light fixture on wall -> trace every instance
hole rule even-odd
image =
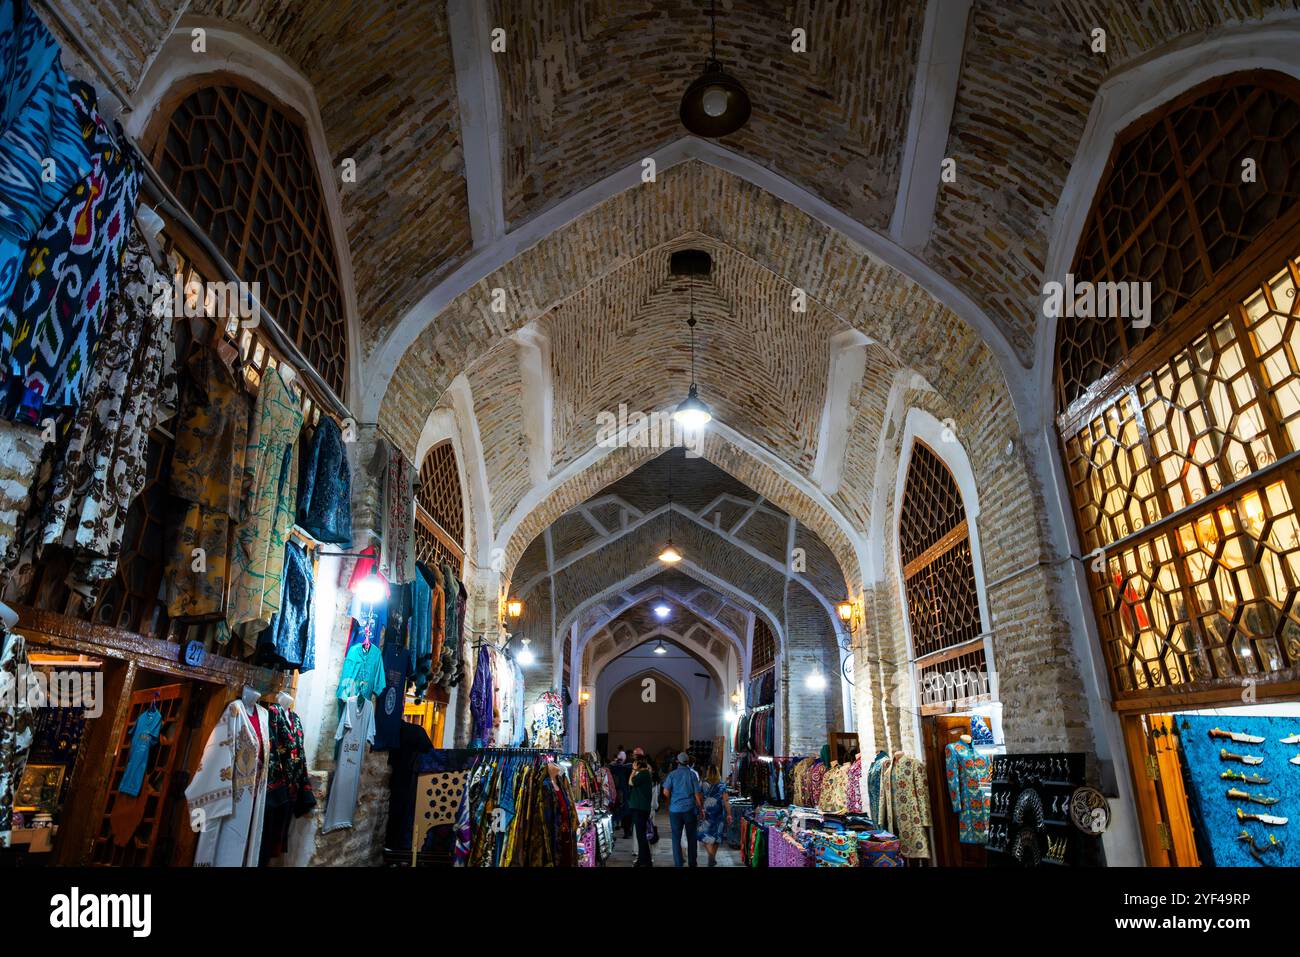
[[[808,689],[814,691],[822,691],[826,689],[827,685],[827,681],[820,669],[816,669],[808,675],[804,683]]]
[[[388,594],[388,587],[384,579],[372,571],[357,583],[353,590],[359,600],[364,604],[376,604],[385,600]]]
[[[732,134],[744,126],[751,114],[751,102],[744,87],[724,70],[717,56],[716,33],[716,10],[711,2],[710,9],[711,31],[711,52],[701,76],[690,85],[682,97],[679,114],[683,124],[691,133],[708,138],[716,138]]]
[[[583,704],[587,703],[590,699],[591,696],[589,691],[583,688],[579,695],[580,702]]]
[[[696,321],[693,314],[693,294],[696,271],[692,270],[690,274],[689,287],[689,302],[688,323],[691,357],[691,380],[687,396],[677,407],[673,414],[674,419],[686,432],[696,432],[711,421],[712,415],[707,405],[699,398],[696,377],[695,342],[695,331]]]
[[[859,617],[857,613],[857,606],[855,601],[851,599],[845,599],[835,603],[836,614],[839,621],[847,625],[850,633],[856,632],[859,624]]]
[[[514,619],[521,617],[523,610],[523,603],[521,599],[515,598],[507,600],[506,607],[508,617]]]
[[[535,663],[535,656],[529,647],[530,641],[528,638],[521,639],[522,646],[515,658],[521,667],[528,667]]]

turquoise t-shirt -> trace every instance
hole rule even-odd
[[[356,695],[361,701],[374,694],[382,693],[386,687],[386,681],[382,658],[382,652],[378,642],[371,642],[368,651],[364,642],[358,641],[347,651],[337,692],[337,696],[341,701]]]

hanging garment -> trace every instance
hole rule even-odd
[[[842,814],[848,812],[848,782],[849,766],[841,764],[828,769],[823,777],[821,789],[817,803],[819,809],[829,814]]]
[[[414,494],[415,473],[410,462],[395,445],[388,443],[381,509],[381,533],[380,572],[390,581],[397,583],[409,581],[415,573],[414,542],[415,503]]]
[[[376,694],[382,694],[387,686],[382,653],[378,642],[370,642],[368,648],[364,641],[357,641],[346,652],[336,696],[340,700],[358,696],[367,699]]]
[[[284,551],[294,520],[298,476],[297,442],[303,420],[300,403],[286,384],[279,368],[262,376],[244,461],[241,521],[236,533],[231,565],[231,589],[227,620],[231,628],[250,623],[255,632],[265,628],[280,605]]]
[[[320,422],[308,438],[303,440],[303,451],[296,512],[298,525],[320,542],[351,546],[351,477],[342,433],[337,423],[329,416],[322,416]]]
[[[405,689],[407,678],[408,654],[402,643],[394,638],[386,638],[382,651],[385,687],[377,698],[373,751],[391,751],[400,745],[405,701]]]
[[[192,325],[200,330],[185,362],[188,373],[180,400],[169,484],[171,493],[185,502],[185,508],[170,531],[165,574],[168,613],[174,619],[209,617],[223,612],[229,573],[229,524],[238,519],[249,422],[249,401],[238,376],[202,338],[208,320],[197,319]],[[197,562],[195,549],[201,549],[202,562]]]
[[[110,303],[83,402],[70,425],[68,443],[52,485],[41,536],[42,545],[59,544],[73,552],[78,561],[77,576],[89,589],[114,575],[129,506],[145,487],[149,436],[160,405],[164,410],[175,406],[175,360],[171,315],[157,315],[153,308],[155,283],[160,275],[141,236],[134,230],[126,248],[118,291]]]
[[[297,712],[275,705],[267,707],[269,722],[269,743],[266,809],[259,862],[263,867],[272,858],[286,852],[291,821],[310,812],[317,804],[306,763],[303,728]]]
[[[991,768],[988,759],[969,744],[958,740],[945,748],[945,770],[948,790],[953,810],[958,816],[960,844],[987,844],[989,819],[991,810]]]
[[[444,564],[441,568],[444,590],[444,638],[439,660],[440,664],[436,682],[446,688],[451,688],[458,682],[460,669],[459,654],[460,621],[458,617],[460,606],[458,598],[460,585],[449,565]]]
[[[866,811],[879,823],[883,824],[883,806],[881,794],[881,784],[883,767],[888,758],[886,751],[879,751],[867,770],[867,792],[866,796],[867,804]]]
[[[120,793],[134,797],[139,795],[147,769],[152,748],[158,743],[162,724],[162,713],[156,706],[143,710],[138,716],[130,736],[130,750],[126,766],[118,789]]]
[[[322,833],[352,827],[359,792],[360,778],[366,744],[374,743],[374,706],[371,697],[347,697],[334,739],[339,743],[337,765],[329,789]]]
[[[130,154],[120,150],[98,110],[92,86],[74,81],[69,87],[77,107],[93,126],[91,169],[55,206],[27,247],[11,298],[0,313],[0,340],[9,344],[3,359],[6,376],[6,416],[35,425],[48,410],[71,410],[79,406],[85,375],[92,364],[101,329],[104,311],[116,288],[120,264],[138,194],[140,172]]]
[[[899,751],[893,754],[882,767],[881,785],[883,809],[882,827],[898,836],[902,855],[909,858],[925,858],[929,856],[929,840],[927,828],[931,825],[927,783],[922,762]]]
[[[846,799],[846,810],[850,813],[865,813],[863,797],[863,776],[861,755],[857,755],[851,765],[848,776]]]
[[[490,647],[484,646],[479,648],[472,685],[470,691],[470,705],[472,721],[472,733],[471,748],[492,747],[494,729],[492,709],[493,690],[493,658]]]
[[[297,670],[303,674],[314,669],[315,653],[314,606],[314,582],[311,558],[297,541],[289,541],[286,546],[280,609],[273,615],[271,623],[261,634],[258,641],[258,654],[260,662],[277,670]]]
[[[27,246],[62,198],[90,171],[93,123],[84,121],[70,88],[73,83],[61,66],[58,43],[27,2],[4,3],[0,12],[0,143],[0,263],[0,305],[10,302]],[[11,330],[0,331],[0,354],[7,355],[12,344]]]
[[[411,612],[408,628],[408,669],[414,681],[416,698],[423,699],[429,684],[438,669],[444,631],[443,616],[445,612],[442,586],[436,574],[420,562],[416,564],[416,573],[411,582]]]
[[[228,705],[208,738],[199,768],[185,792],[190,809],[191,821],[201,827],[193,866],[250,867],[258,864],[266,802],[268,734],[269,719],[265,708],[257,704],[251,713],[240,699]]]
[[[11,834],[14,797],[25,771],[33,739],[33,715],[32,700],[27,693],[28,655],[25,637],[0,627],[0,847],[9,847]]]

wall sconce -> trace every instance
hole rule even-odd
[[[852,599],[845,599],[836,604],[836,613],[839,620],[847,625],[850,633],[856,632],[858,625],[858,618],[856,604]]]
[[[512,619],[517,619],[522,615],[523,607],[523,601],[517,598],[507,600],[506,609],[508,617]]]
[[[590,699],[590,692],[585,689],[580,691],[579,698],[581,704],[586,704]]]

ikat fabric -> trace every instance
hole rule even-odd
[[[297,494],[297,523],[318,541],[348,547],[351,543],[351,478],[342,431],[337,423],[327,416],[323,416],[309,437],[304,433],[301,472]]]

